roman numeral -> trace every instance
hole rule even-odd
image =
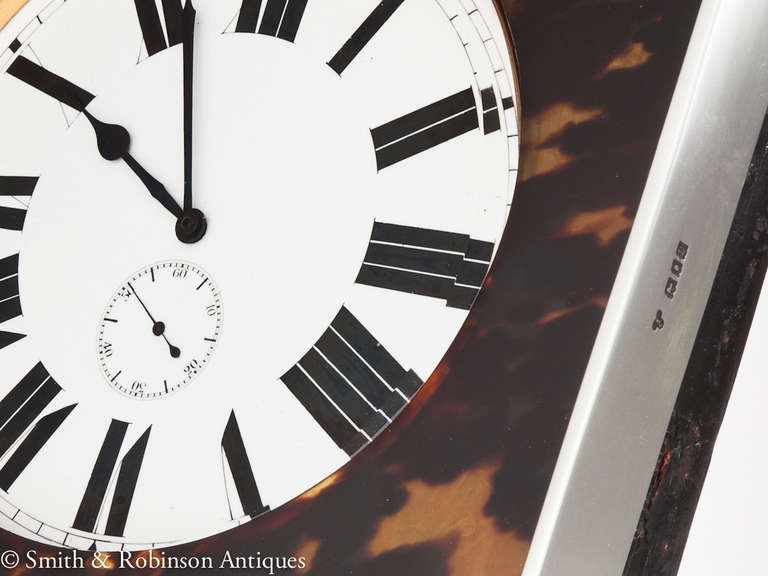
[[[22,312],[19,295],[18,272],[19,255],[16,254],[0,259],[0,324],[22,315]],[[23,335],[4,332],[0,332],[0,350],[24,337]]]
[[[78,111],[83,111],[88,104],[96,97],[87,91],[22,56],[18,56],[9,67],[7,72],[32,87],[65,104]]]
[[[151,425],[125,455],[121,464],[105,530],[105,534],[109,536],[123,536],[136,486],[137,486],[139,474],[148,442],[151,429]]]
[[[492,87],[481,90],[481,97],[483,109],[483,129],[485,136],[498,131],[499,131],[501,127],[498,107],[496,99],[495,93]]]
[[[112,420],[95,463],[88,483],[73,524],[74,528],[88,532],[94,531],[100,510],[110,481],[113,475],[120,449],[128,428],[129,423]]]
[[[449,307],[469,310],[481,288],[489,268],[494,247],[493,243],[476,240],[467,235],[375,222],[371,240],[356,282],[360,284],[443,299]]]
[[[0,228],[12,231],[22,231],[26,217],[27,211],[24,209],[12,207],[0,206]]]
[[[1,176],[0,177],[0,196],[21,197],[28,197],[32,195],[39,179],[35,177]]]
[[[11,447],[19,440],[35,419],[39,417],[45,409],[62,389],[49,374],[42,364],[38,363],[0,402],[0,456],[4,456]],[[0,470],[0,488],[7,491],[27,466],[38,453],[75,407],[72,405],[41,418]]]
[[[236,32],[245,33],[255,33],[257,28],[261,9],[262,0],[243,0],[240,10],[235,30]]]
[[[37,183],[38,178],[32,177],[13,177],[5,176],[0,178],[0,196],[15,197],[27,197],[32,195]],[[27,211],[19,208],[0,206],[0,228],[13,231],[22,231],[25,220]]]
[[[0,488],[8,492],[15,481],[37,455],[74,409],[76,403],[58,410],[40,419],[8,460],[0,471]]]
[[[120,450],[129,427],[128,423],[112,419],[93,468],[73,524],[74,528],[87,532],[94,532],[109,484],[114,475]],[[125,455],[121,461],[113,497],[107,519],[105,534],[112,536],[122,536],[127,519],[149,437],[151,428],[150,426]]]
[[[167,34],[167,41],[155,0],[134,0],[137,15],[148,56],[151,56],[171,46],[177,45],[182,42],[182,9],[181,0],[162,0],[162,5]]]
[[[51,378],[42,363],[38,363],[0,402],[0,446],[0,456],[4,455],[11,446],[61,390],[60,386]]]
[[[233,409],[222,437],[221,447],[232,476],[239,499],[245,514],[255,518],[271,509],[263,504],[237,421]]]
[[[489,87],[481,90],[481,97],[483,112],[483,133],[487,135],[500,131],[501,127],[501,119],[503,112],[514,107],[514,101],[513,96],[501,97],[501,110],[498,105],[495,91],[493,87]]]
[[[282,376],[281,380],[336,444],[351,456],[364,446],[393,419],[406,403],[422,386],[423,382],[413,371],[406,371],[346,308],[342,308],[328,329],[309,352],[298,363]]]
[[[385,0],[380,2],[370,15],[366,19],[362,24],[329,62],[329,66],[340,75],[344,72],[349,65],[359,54],[402,4],[405,0]]]
[[[371,131],[379,171],[478,128],[479,124],[477,109],[472,88],[463,91],[394,120]]]
[[[243,0],[235,29],[236,32],[255,33],[258,26],[258,33],[283,39],[291,42],[295,41],[301,21],[305,11],[308,0],[267,0],[259,28],[259,17],[263,0]]]
[[[11,345],[25,337],[25,335],[21,334],[0,331],[0,350],[6,347]]]

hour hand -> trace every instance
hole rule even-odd
[[[112,161],[122,158],[143,183],[152,196],[172,214],[177,218],[181,217],[182,209],[161,183],[149,174],[129,153],[130,143],[130,136],[128,132],[123,126],[104,123],[94,117],[88,110],[84,108],[83,113],[91,124],[96,134],[98,150],[104,159]]]
[[[142,167],[127,151],[122,157],[126,163],[139,178],[154,198],[169,211],[172,215],[178,219],[182,214],[182,210],[174,198],[170,195],[165,187]]]
[[[86,108],[94,98],[93,94],[64,78],[57,75],[23,56],[18,56],[7,69],[8,73],[35,89],[84,114],[92,125],[96,134],[99,151],[103,158],[111,161],[123,158],[146,186],[152,196],[156,199],[178,219],[182,211],[178,204],[159,181],[153,178],[128,153],[130,146],[130,135],[124,127],[117,125],[104,123],[94,117]]]
[[[82,111],[93,127],[97,138],[97,146],[100,153],[103,158],[110,161],[118,160],[128,153],[130,146],[130,135],[127,130],[122,126],[114,124],[107,124],[98,120],[87,110]]]

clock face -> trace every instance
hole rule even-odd
[[[486,278],[506,221],[517,169],[517,136],[513,69],[502,24],[492,0],[199,0],[174,0],[30,0],[0,34],[0,395],[0,525],[29,538],[75,548],[134,549],[163,546],[215,534],[273,510],[337,471],[397,417],[437,366],[462,325]]]

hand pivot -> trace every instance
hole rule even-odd
[[[205,217],[201,211],[193,208],[192,210],[183,212],[176,222],[176,234],[178,239],[183,243],[192,244],[198,242],[205,234],[207,230],[207,223]]]
[[[132,284],[129,281],[128,286],[130,290],[134,295],[139,303],[146,313],[153,324],[152,331],[153,335],[163,338],[168,346],[170,355],[173,358],[178,358],[181,356],[181,352],[179,348],[170,343],[170,342],[165,334],[166,325],[161,321],[157,321],[139,296]]]

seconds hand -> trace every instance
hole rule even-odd
[[[131,283],[128,281],[128,286],[153,323],[153,334],[156,336],[162,336],[169,348],[171,357],[175,358],[179,358],[181,354],[180,349],[170,343],[165,335],[165,323],[156,321],[146,306],[138,295]]]

